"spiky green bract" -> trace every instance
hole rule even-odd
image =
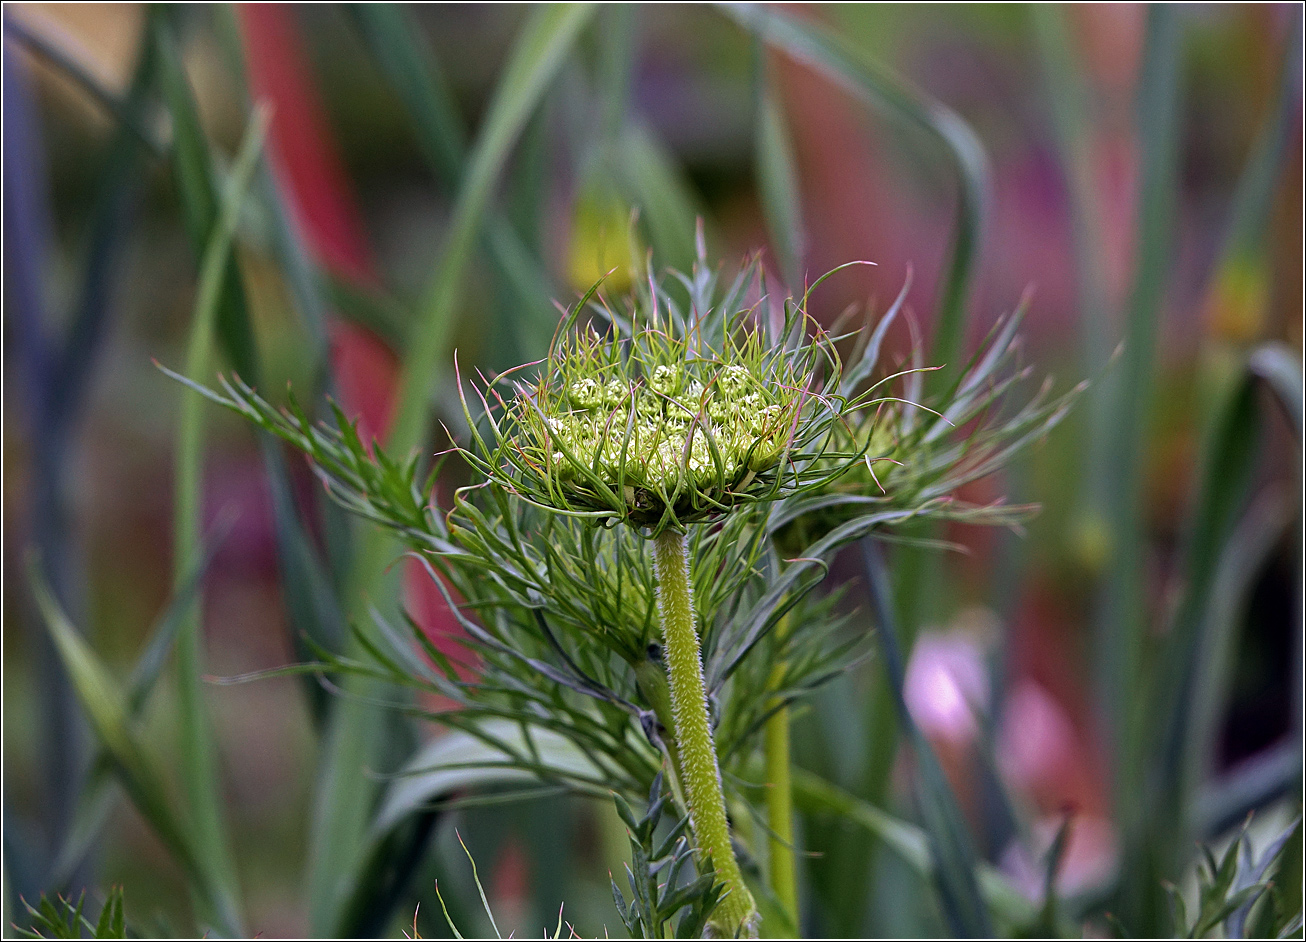
[[[613,780],[603,786],[637,798],[645,794],[661,757],[645,731],[657,735],[659,693],[638,679],[664,677],[651,543],[632,527],[601,528],[535,506],[499,487],[461,489],[448,513],[433,504],[433,475],[425,474],[416,455],[397,462],[376,445],[366,447],[344,416],[337,412],[334,423],[312,424],[291,396],[283,412],[235,377],[222,379],[220,391],[193,387],[305,453],[333,499],[350,511],[394,530],[449,591],[477,680],[434,651],[414,626],[379,625],[384,648],[364,662],[331,661],[332,669],[377,673],[396,683],[441,693],[460,707],[434,717],[447,725],[470,727],[480,718],[504,717],[562,733],[602,758],[612,755]],[[727,766],[742,760],[769,710],[765,694],[773,655],[793,666],[777,687],[790,702],[837,673],[852,651],[834,640],[841,623],[825,601],[804,598],[825,572],[817,560],[784,569],[771,547],[765,525],[769,506],[757,503],[688,533],[692,588],[710,695],[718,699],[716,742]],[[771,640],[771,628],[793,605],[802,605],[803,634]],[[411,655],[413,639],[421,643],[432,660]],[[593,792],[595,782],[576,782],[579,789]]]
[[[509,372],[479,391],[481,410],[477,418],[464,397],[463,406],[473,439],[464,456],[488,481],[539,506],[606,525],[624,522],[655,535],[719,517],[742,504],[781,499],[815,489],[838,477],[860,457],[860,450],[840,451],[846,439],[830,434],[834,426],[867,403],[841,394],[841,365],[833,341],[805,312],[806,299],[788,299],[765,313],[766,298],[746,309],[744,299],[759,277],[756,264],[747,266],[721,298],[716,297],[716,280],[701,254],[690,277],[674,273],[665,286],[653,278],[616,313],[593,287],[569,313],[534,381]],[[689,307],[682,311],[675,298],[680,289],[689,295]],[[502,390],[511,384],[513,394],[505,400]]]
[[[359,635],[377,665],[331,660],[336,669],[397,675],[402,684],[421,680],[464,707],[443,720],[478,736],[480,719],[515,719],[524,725],[562,734],[594,758],[589,777],[569,770],[570,784],[585,790],[639,787],[664,760],[695,823],[699,849],[728,887],[714,930],[727,935],[755,932],[758,917],[731,847],[717,750],[708,719],[708,705],[778,619],[820,580],[824,567],[783,578],[764,524],[767,503],[823,486],[856,465],[864,451],[838,452],[833,427],[866,403],[839,394],[841,371],[833,340],[809,322],[803,301],[787,300],[765,319],[741,303],[760,278],[755,266],[746,268],[721,299],[701,254],[698,266],[671,291],[652,280],[625,317],[597,307],[609,327],[576,326],[594,291],[569,314],[537,383],[505,403],[494,383],[478,419],[463,402],[473,442],[461,453],[485,480],[458,491],[447,519],[428,512],[429,484],[416,486],[417,461],[397,464],[377,449],[370,455],[341,415],[339,431],[311,427],[297,407],[279,414],[238,380],[224,383],[227,396],[209,395],[312,454],[329,488],[347,507],[399,528],[438,578],[478,657],[473,684],[434,645],[425,646],[438,671],[412,654],[386,625],[380,633],[397,642],[392,653]],[[774,703],[761,688],[733,691],[721,713],[726,728],[752,739]],[[648,539],[678,546],[680,566],[657,565]],[[520,764],[545,778],[558,776],[523,754]],[[812,651],[827,637],[818,624],[803,642]],[[721,739],[721,754],[742,754],[741,740]],[[682,288],[693,316],[682,313],[673,296]],[[695,582],[702,582],[699,623],[694,616]],[[497,742],[494,747],[517,762],[517,752]],[[681,598],[674,612],[661,602]]]
[[[312,425],[293,401],[281,412],[237,379],[225,379],[222,393],[204,393],[303,450],[333,497],[347,508],[396,530],[433,575],[467,635],[459,641],[469,658],[441,651],[413,624],[395,626],[378,619],[377,642],[359,631],[367,658],[332,657],[294,669],[363,674],[446,697],[451,709],[421,714],[475,736],[494,750],[496,766],[528,772],[539,780],[595,796],[614,790],[631,798],[642,795],[661,767],[675,779],[680,765],[659,614],[653,543],[633,527],[597,528],[582,520],[545,510],[495,486],[460,490],[447,514],[431,504],[431,477],[422,477],[416,457],[398,463],[373,444],[370,452],[341,415],[333,425]],[[852,649],[833,641],[839,623],[824,599],[813,605],[804,597],[824,575],[822,565],[782,570],[764,526],[768,505],[752,504],[682,535],[667,529],[662,536],[687,540],[697,628],[706,658],[706,689],[717,705],[716,747],[728,783],[741,772],[776,697],[788,703],[838,673]],[[582,767],[558,768],[533,744],[545,734],[564,736],[588,761]],[[772,638],[770,628],[793,606],[802,605],[803,634]],[[522,741],[506,741],[494,733],[490,721],[519,723]],[[788,665],[785,676],[772,685],[764,658],[775,655]],[[686,791],[673,781],[678,798]]]
[[[695,879],[686,879],[686,866],[694,856],[684,833],[689,823],[688,818],[683,818],[655,843],[655,834],[670,796],[664,789],[663,777],[659,774],[650,790],[647,809],[643,817],[637,819],[627,802],[619,796],[614,797],[619,815],[628,828],[631,856],[626,872],[631,898],[628,902],[614,878],[610,880],[614,902],[624,925],[633,938],[696,938],[702,936],[709,918],[717,907],[723,888],[712,873],[705,873]]]
[[[1038,508],[998,501],[980,506],[956,498],[960,487],[1001,470],[1026,446],[1045,435],[1062,420],[1089,384],[1082,382],[1064,394],[1053,396],[1050,378],[1028,399],[1021,398],[1031,371],[1020,362],[1021,344],[1018,332],[1026,309],[1024,301],[1011,316],[1001,318],[953,383],[937,395],[925,396],[922,377],[932,368],[924,367],[916,350],[911,365],[885,374],[879,360],[882,340],[901,307],[911,279],[873,330],[863,330],[843,376],[838,393],[849,400],[861,389],[858,401],[876,405],[853,413],[848,421],[832,426],[830,451],[865,455],[858,465],[825,485],[783,502],[770,522],[784,551],[798,555],[847,522],[888,515],[881,532],[910,517],[951,520],[981,525],[1017,526]]]
[[[1215,933],[1224,938],[1289,938],[1301,936],[1303,922],[1300,890],[1296,890],[1296,905],[1284,905],[1294,894],[1294,888],[1289,883],[1280,894],[1276,881],[1289,856],[1289,847],[1301,828],[1302,821],[1299,815],[1256,856],[1247,832],[1252,819],[1248,818],[1218,860],[1210,848],[1202,844],[1196,867],[1196,899],[1185,899],[1185,892],[1167,881],[1163,884],[1170,901],[1171,938],[1205,939]],[[1189,905],[1195,902],[1196,906],[1190,913]]]
[[[70,899],[58,896],[54,902],[42,894],[36,907],[24,900],[22,902],[30,922],[30,928],[14,927],[20,937],[36,939],[126,939],[127,933],[123,908],[123,891],[121,887],[115,887],[110,890],[102,908],[97,922],[93,923],[83,913],[86,900],[85,890],[80,894],[75,904]]]
[[[926,516],[1011,524],[1028,508],[966,506],[952,496],[957,486],[999,468],[1019,447],[1060,420],[1075,393],[1051,400],[1045,391],[1004,419],[1021,378],[1015,335],[1020,314],[1002,323],[952,388],[920,405],[920,364],[884,375],[878,351],[897,304],[856,348],[845,373],[830,337],[810,327],[803,300],[787,302],[766,317],[743,302],[761,281],[747,269],[719,297],[715,278],[701,261],[692,274],[649,287],[622,316],[589,295],[572,310],[534,381],[518,370],[515,396],[500,398],[509,382],[486,383],[477,416],[463,400],[471,438],[462,454],[480,475],[456,493],[447,515],[432,506],[431,484],[416,455],[397,462],[374,445],[366,448],[342,414],[334,427],[312,426],[293,402],[281,413],[236,379],[209,396],[307,452],[334,497],[349,509],[396,530],[429,568],[466,633],[467,665],[434,647],[417,629],[379,625],[379,642],[362,638],[366,659],[329,659],[330,670],[365,673],[439,693],[457,707],[434,717],[486,742],[500,764],[585,793],[641,794],[661,767],[684,811],[725,803],[688,794],[685,770],[717,764],[731,786],[768,716],[840,670],[853,651],[837,641],[834,606],[808,600],[832,553],[850,541]],[[701,652],[670,651],[671,621],[657,605],[671,570],[657,571],[653,542],[686,537],[686,591]],[[686,677],[700,682],[699,715],[715,700],[709,752],[700,741],[688,756],[671,689]],[[588,760],[562,768],[550,763],[533,744],[536,731],[564,737]],[[521,742],[497,739],[487,721],[519,723]],[[731,865],[707,844],[730,844],[695,834],[719,874]],[[766,416],[786,415],[784,437],[768,437]],[[779,634],[772,629],[791,609],[801,630]],[[694,443],[701,434],[712,466],[694,463]],[[658,463],[669,442],[679,461]],[[724,899],[747,900],[732,886]],[[745,930],[747,915],[725,931]]]

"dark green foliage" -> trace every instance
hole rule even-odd
[[[978,886],[978,860],[968,826],[933,748],[914,721],[904,699],[904,662],[899,649],[889,596],[887,575],[879,549],[870,537],[862,540],[864,566],[886,670],[903,736],[912,749],[916,765],[914,791],[933,859],[935,881],[949,926],[958,937],[986,937],[992,935],[991,915]]]
[[[151,628],[148,641],[129,677],[125,698],[128,721],[138,721],[155,689],[171,653],[186,612],[195,604],[200,582],[225,534],[228,522],[220,520],[218,531],[209,541],[196,568]],[[111,751],[102,745],[94,756],[75,808],[71,825],[52,867],[50,882],[57,887],[63,887],[85,859],[89,849],[100,834],[111,810],[113,798],[111,786],[117,768]],[[51,610],[46,616],[63,618],[62,614]],[[44,591],[39,585],[36,589],[39,599]]]
[[[93,923],[83,912],[86,900],[85,892],[81,893],[75,905],[69,899],[59,896],[53,902],[43,894],[35,907],[24,901],[30,920],[30,928],[15,927],[21,937],[39,939],[127,939],[122,887],[115,887],[109,892],[97,921]]]
[[[1190,917],[1182,892],[1172,884],[1165,884],[1171,907],[1171,935],[1180,938],[1199,939],[1220,928],[1227,937],[1242,938],[1248,925],[1248,917],[1254,910],[1258,914],[1248,938],[1285,938],[1301,932],[1302,918],[1300,907],[1294,912],[1283,909],[1275,898],[1267,895],[1273,886],[1273,878],[1282,864],[1285,850],[1300,831],[1302,821],[1299,817],[1257,857],[1243,827],[1218,861],[1207,846],[1201,848],[1202,859],[1197,864],[1198,899],[1196,909]]]
[[[623,923],[632,936],[638,938],[669,938],[699,938],[707,923],[720,900],[723,886],[715,881],[709,860],[687,870],[695,856],[686,836],[689,820],[685,816],[660,838],[655,835],[670,797],[660,772],[652,783],[644,816],[637,818],[627,802],[618,793],[613,796],[619,815],[627,826],[632,860],[625,868],[631,897],[628,903],[614,877],[611,881],[614,902]]]
[[[362,672],[403,686],[429,689],[459,702],[462,708],[434,718],[474,733],[477,720],[499,717],[558,732],[609,761],[616,778],[600,788],[624,782],[629,794],[642,794],[660,762],[644,730],[659,704],[647,681],[658,676],[645,670],[656,633],[652,565],[644,540],[622,529],[608,530],[561,521],[500,490],[480,488],[464,493],[447,516],[431,505],[431,480],[418,479],[418,461],[395,462],[376,446],[369,453],[350,425],[313,426],[292,401],[285,413],[276,411],[238,380],[224,381],[225,396],[209,395],[308,452],[331,494],[350,510],[394,529],[429,569],[437,584],[454,590],[463,601],[452,608],[468,636],[460,643],[477,654],[478,680],[463,681],[456,664],[412,625],[398,626],[378,617],[376,640],[357,634],[367,656],[363,661],[319,653],[326,660],[305,669]],[[766,584],[778,566],[753,515],[736,515],[716,527],[697,528],[693,537],[695,588],[711,682],[719,690],[776,620],[820,580],[786,575],[779,590]],[[814,616],[803,657],[792,660],[783,685],[794,695],[831,674],[850,652],[844,642],[829,650],[811,642],[824,633]],[[766,706],[764,698],[736,693],[722,701],[723,754],[730,755],[759,728]],[[427,659],[412,652],[411,641],[416,640]],[[765,673],[751,672],[752,683],[762,683]],[[802,591],[784,596],[797,583]],[[647,677],[642,691],[636,676]]]
[[[36,600],[80,704],[104,750],[102,762],[112,768],[133,803],[184,870],[196,897],[214,912],[223,913],[224,900],[202,860],[202,850],[193,831],[185,826],[169,795],[161,763],[139,735],[129,708],[137,693],[125,697],[105,667],[55,601],[33,558],[29,558],[29,580]],[[79,828],[94,830],[95,796],[91,793],[91,807],[78,813]],[[158,649],[149,649],[142,663],[148,665],[151,653]]]
[[[423,476],[415,453],[398,462],[375,443],[369,448],[338,409],[335,425],[314,425],[292,397],[285,411],[276,410],[238,378],[223,381],[223,394],[192,387],[309,454],[329,493],[348,510],[394,531],[427,568],[468,636],[461,643],[477,655],[477,681],[463,681],[454,662],[414,629],[402,630],[378,616],[376,637],[356,631],[362,657],[339,658],[322,651],[333,671],[361,673],[405,687],[428,688],[462,705],[436,718],[474,734],[478,719],[500,718],[559,733],[599,758],[616,778],[606,782],[642,794],[659,764],[654,721],[660,709],[656,641],[654,574],[646,540],[625,528],[595,527],[591,521],[554,515],[503,482],[460,489],[447,515],[433,505],[433,475]],[[750,672],[750,687],[726,686],[749,654],[783,616],[820,582],[826,564],[819,558],[785,569],[770,546],[770,511],[764,504],[692,530],[693,579],[709,686],[719,698],[723,755],[746,754],[738,747],[755,735],[767,711],[766,672]],[[809,630],[788,642],[794,652],[783,678],[783,695],[793,697],[835,674],[852,650],[821,627],[828,607],[810,609]],[[683,282],[704,318],[701,331],[711,344],[725,342],[709,326],[738,305],[749,276],[745,272],[719,300],[705,263]],[[838,535],[815,554],[830,553],[845,541]],[[685,321],[664,296],[664,316]],[[411,652],[412,637],[424,649],[427,661]]]
[[[871,330],[869,325],[859,333],[840,386],[847,397],[863,386],[877,392],[879,408],[856,413],[839,431],[850,439],[844,449],[862,448],[866,459],[823,489],[787,500],[773,523],[784,549],[798,554],[841,525],[857,521],[874,523],[882,535],[905,540],[897,531],[910,517],[883,518],[884,512],[911,510],[910,516],[1016,528],[1038,508],[995,502],[980,506],[956,499],[956,492],[966,484],[1002,470],[1025,448],[1047,435],[1063,419],[1088,386],[1082,382],[1060,396],[1051,395],[1052,381],[1044,381],[1032,395],[1024,395],[1031,370],[1021,364],[1020,327],[1027,307],[1023,302],[1010,317],[1002,318],[952,382],[937,393],[929,393],[923,378],[931,372],[917,353],[911,366],[885,368],[879,352],[886,331],[899,313],[910,284],[910,277],[897,299]],[[947,546],[936,541],[915,540],[927,546]]]

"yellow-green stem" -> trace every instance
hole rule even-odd
[[[711,858],[717,879],[726,885],[726,894],[711,921],[714,928],[725,937],[755,936],[760,920],[754,900],[744,881],[731,842],[717,755],[711,733],[699,640],[696,634],[686,540],[684,535],[668,529],[654,539],[659,608],[670,684],[673,718],[691,824],[699,851]]]
[[[769,846],[770,882],[777,899],[793,927],[798,927],[798,907],[796,861],[794,841],[792,792],[790,770],[790,720],[788,706],[780,706],[765,724],[764,743],[767,788],[766,792],[767,818],[770,831]]]
[[[797,934],[799,913],[798,907],[796,853],[793,838],[793,799],[792,795],[789,709],[776,697],[767,706],[777,710],[768,720],[764,729],[764,753],[767,788],[766,797],[770,834],[769,845],[770,883],[780,905],[789,921],[791,930]],[[782,662],[774,665],[768,683],[768,689],[778,689],[785,679],[786,665]],[[786,612],[775,629],[777,637],[783,640],[790,630],[790,615]]]

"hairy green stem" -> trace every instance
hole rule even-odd
[[[712,926],[727,937],[755,935],[760,920],[753,897],[745,884],[731,842],[719,767],[711,731],[698,635],[695,630],[693,604],[685,535],[668,529],[654,539],[658,600],[670,686],[673,718],[691,824],[699,851],[710,857],[718,879],[725,884],[727,892],[712,919]]]

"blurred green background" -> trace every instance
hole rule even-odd
[[[756,250],[791,290],[848,259],[877,262],[833,280],[812,305],[827,325],[849,304],[884,310],[912,268],[911,321],[890,334],[895,357],[934,333],[956,283],[967,352],[1029,290],[1025,359],[1064,387],[1087,377],[1095,388],[1073,415],[1011,469],[968,496],[1043,505],[1028,534],[950,529],[970,553],[896,558],[898,613],[909,635],[908,704],[941,758],[982,854],[1039,900],[1042,854],[1069,808],[1075,819],[1057,885],[1094,927],[1108,905],[1144,935],[1157,915],[1127,887],[1183,877],[1171,863],[1147,863],[1151,744],[1172,742],[1165,724],[1201,705],[1183,777],[1186,813],[1180,860],[1255,809],[1268,836],[1300,811],[1302,201],[1301,18],[1290,5],[1187,6],[1164,16],[1140,4],[1061,7],[842,4],[788,10],[799,21],[825,25],[855,60],[896,75],[960,117],[983,148],[984,196],[967,276],[949,281],[962,185],[936,127],[860,97],[721,9],[686,5],[603,7],[583,27],[530,110],[490,196],[439,360],[495,370],[544,355],[557,312],[604,271],[629,267],[629,212],[639,210],[638,239],[664,265],[687,266],[695,218],[704,219],[711,257],[739,259]],[[258,177],[235,246],[263,389],[329,390],[377,436],[392,416],[398,372],[449,239],[463,176],[528,13],[518,5],[437,5],[378,15],[339,5],[156,8],[133,4],[5,5],[4,842],[8,893],[38,893],[66,834],[93,740],[54,658],[26,584],[26,550],[37,546],[57,598],[116,677],[126,678],[174,590],[174,455],[182,394],[151,362],[182,368],[199,272],[185,181],[171,150],[178,114],[142,61],[162,34],[184,68],[219,177],[236,151],[253,100],[272,102],[266,173]],[[410,930],[419,898],[422,935],[445,933],[432,890],[436,878],[465,933],[481,918],[455,829],[475,855],[501,929],[529,936],[565,916],[582,934],[619,933],[607,882],[626,850],[611,808],[556,796],[524,804],[458,807],[440,816],[376,931]],[[305,878],[321,744],[321,692],[291,678],[205,689],[247,930],[269,936],[301,934],[312,926]],[[203,581],[203,674],[224,677],[302,659],[274,505],[260,445],[238,421],[212,410],[203,458],[203,529],[227,528]],[[847,821],[813,813],[800,820],[805,931],[814,935],[933,935],[947,929],[926,885]],[[880,667],[873,660],[827,688],[795,721],[796,761],[860,797],[912,818]],[[184,932],[192,917],[185,876],[130,801],[118,800],[73,886],[125,886],[129,921]],[[332,579],[347,568],[310,472],[290,458],[287,495]],[[177,686],[161,683],[141,716],[140,735],[179,767]],[[433,408],[445,418],[453,385],[442,373]],[[1269,384],[1240,385],[1249,360]],[[411,585],[408,603],[419,613],[432,601]],[[856,582],[857,565],[840,563],[832,578]]]

